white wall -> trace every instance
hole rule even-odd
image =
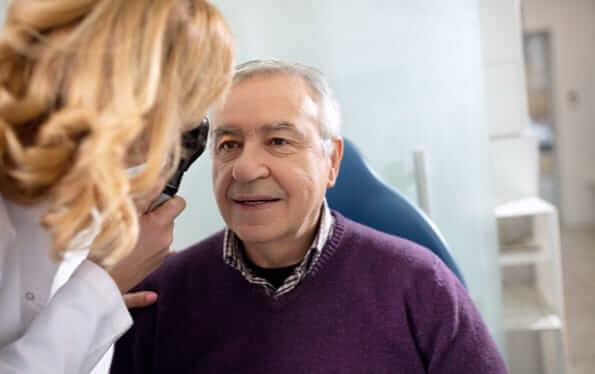
[[[493,206],[488,165],[488,130],[484,113],[483,74],[478,1],[460,0],[446,2],[437,0],[363,0],[347,2],[336,0],[295,2],[270,0],[249,1],[216,0],[236,34],[240,60],[273,57],[303,62],[317,67],[327,74],[342,106],[344,135],[356,141],[376,170],[390,183],[412,198],[415,194],[412,153],[416,148],[426,151],[430,203],[434,220],[447,239],[468,281],[471,293],[498,341],[502,343],[500,290],[494,224],[491,212]],[[209,164],[202,159],[198,168],[193,168],[182,185],[182,193],[188,200],[188,208],[176,225],[175,248],[182,248],[223,227],[211,193]]]
[[[595,223],[595,202],[593,198],[594,189],[589,185],[588,176],[595,180],[595,147],[593,143],[595,139],[595,57],[595,2],[591,0],[522,0],[523,7],[524,29],[531,31],[542,31],[549,30],[551,34],[553,59],[554,97],[555,106],[554,112],[561,179],[561,213],[563,222],[568,225],[590,225]],[[576,105],[568,101],[568,94],[575,90],[579,99]]]
[[[528,134],[529,120],[522,48],[521,12],[519,0],[481,0],[481,22],[482,48],[485,77],[486,111],[490,137],[490,151],[492,167],[492,181],[497,203],[505,202],[538,195],[538,146],[536,137]]]
[[[486,73],[486,93],[488,121],[491,137],[518,137],[528,125],[529,121],[526,94],[522,48],[522,36],[519,0],[480,0],[483,63]]]

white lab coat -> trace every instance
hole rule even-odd
[[[67,282],[56,291],[54,281],[57,272],[65,269],[49,259],[50,236],[38,223],[45,209],[41,206],[30,208],[25,208],[7,201],[0,196],[0,374],[61,374],[72,374],[89,373],[114,341],[118,339],[130,326],[132,322],[116,284],[104,270],[90,261],[84,260],[76,268]]]

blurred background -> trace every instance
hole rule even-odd
[[[237,39],[238,63],[251,59],[274,58],[306,63],[326,73],[342,107],[343,135],[355,142],[381,177],[426,211],[445,237],[465,277],[470,292],[508,362],[512,374],[553,373],[593,373],[595,365],[595,292],[595,213],[595,146],[594,106],[595,92],[595,0],[352,0],[253,1],[213,0],[225,15]],[[182,183],[181,194],[189,203],[176,225],[174,247],[179,251],[224,227],[214,200],[210,178],[211,160],[207,156],[192,167]],[[415,167],[414,154],[421,155],[423,167]],[[96,370],[105,373],[109,360]]]

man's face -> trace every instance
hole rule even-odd
[[[335,183],[342,152],[341,140],[335,140],[335,150],[330,156],[324,151],[318,123],[319,110],[307,86],[300,78],[288,75],[270,77],[254,77],[240,83],[232,88],[222,109],[215,118],[213,149],[214,154],[213,181],[218,207],[228,227],[237,234],[246,245],[254,244],[279,243],[299,239],[311,233],[317,222],[322,202],[327,188]]]

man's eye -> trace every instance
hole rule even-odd
[[[282,138],[273,138],[270,140],[270,144],[276,146],[283,146],[288,144],[290,143],[286,140]]]
[[[225,141],[221,143],[220,143],[218,147],[218,150],[221,151],[231,151],[239,147],[239,143],[235,141]]]

